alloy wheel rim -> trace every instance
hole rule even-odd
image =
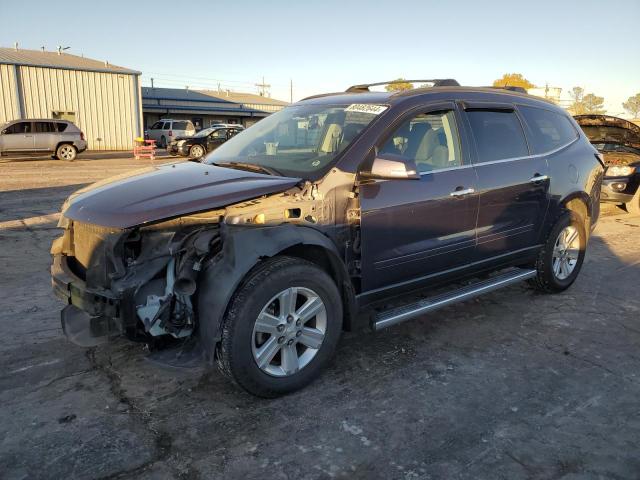
[[[62,147],[61,150],[61,156],[65,159],[71,159],[73,156],[73,152],[71,147]]]
[[[580,240],[577,228],[571,225],[564,228],[559,234],[555,243],[553,252],[552,265],[554,276],[560,280],[565,280],[571,275],[575,268],[578,261],[580,249]]]
[[[202,147],[198,146],[194,146],[196,147],[193,147],[193,154],[195,158],[200,158],[203,154]]]
[[[312,290],[304,287],[291,287],[273,296],[262,309],[255,322],[251,339],[253,358],[260,369],[271,376],[284,377],[293,375],[309,364],[319,351],[326,334],[327,322],[327,313],[325,305],[319,295]]]

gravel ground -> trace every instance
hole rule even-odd
[[[48,248],[56,235],[56,212],[66,196],[86,183],[150,164],[146,161],[85,154],[73,163],[42,160],[0,162],[0,321],[4,333],[0,346],[0,478],[241,478],[245,480],[261,478],[508,479],[640,479],[640,301],[640,220],[608,207],[591,241],[583,271],[573,287],[561,295],[536,294],[524,285],[513,286],[378,333],[344,334],[334,364],[319,380],[301,392],[276,400],[259,400],[232,387],[216,371],[201,368],[185,370],[162,367],[149,361],[143,347],[121,341],[85,351],[64,340],[59,324],[60,304],[50,292]]]

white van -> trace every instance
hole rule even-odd
[[[165,148],[175,137],[186,137],[194,135],[196,131],[193,123],[189,120],[161,119],[153,124],[150,129],[146,131],[146,138],[156,140],[156,145],[161,148]]]

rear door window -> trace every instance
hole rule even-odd
[[[510,110],[467,110],[466,114],[470,124],[476,146],[479,163],[527,156],[529,154],[523,129],[515,112]]]
[[[535,154],[542,154],[557,149],[570,143],[578,137],[578,133],[567,117],[558,113],[548,110],[540,108],[520,105],[518,109],[522,115],[527,125],[529,133],[532,148]]]
[[[53,122],[34,122],[35,129],[34,130],[35,133],[51,133],[56,131],[55,126]]]

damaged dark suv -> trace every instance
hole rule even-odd
[[[75,193],[64,203],[60,225],[65,233],[52,244],[54,290],[68,305],[62,310],[62,326],[69,340],[90,347],[118,335],[148,343],[170,337],[200,345],[205,360],[217,362],[223,372],[249,392],[267,398],[302,388],[319,374],[334,354],[342,330],[367,325],[377,330],[525,279],[544,292],[559,292],[571,286],[582,265],[588,238],[597,221],[603,166],[596,151],[569,115],[544,100],[508,90],[462,87],[452,80],[427,80],[432,86],[401,92],[372,92],[369,85],[357,85],[342,93],[311,97],[278,111],[225,143],[200,163],[167,164],[102,182]]]

